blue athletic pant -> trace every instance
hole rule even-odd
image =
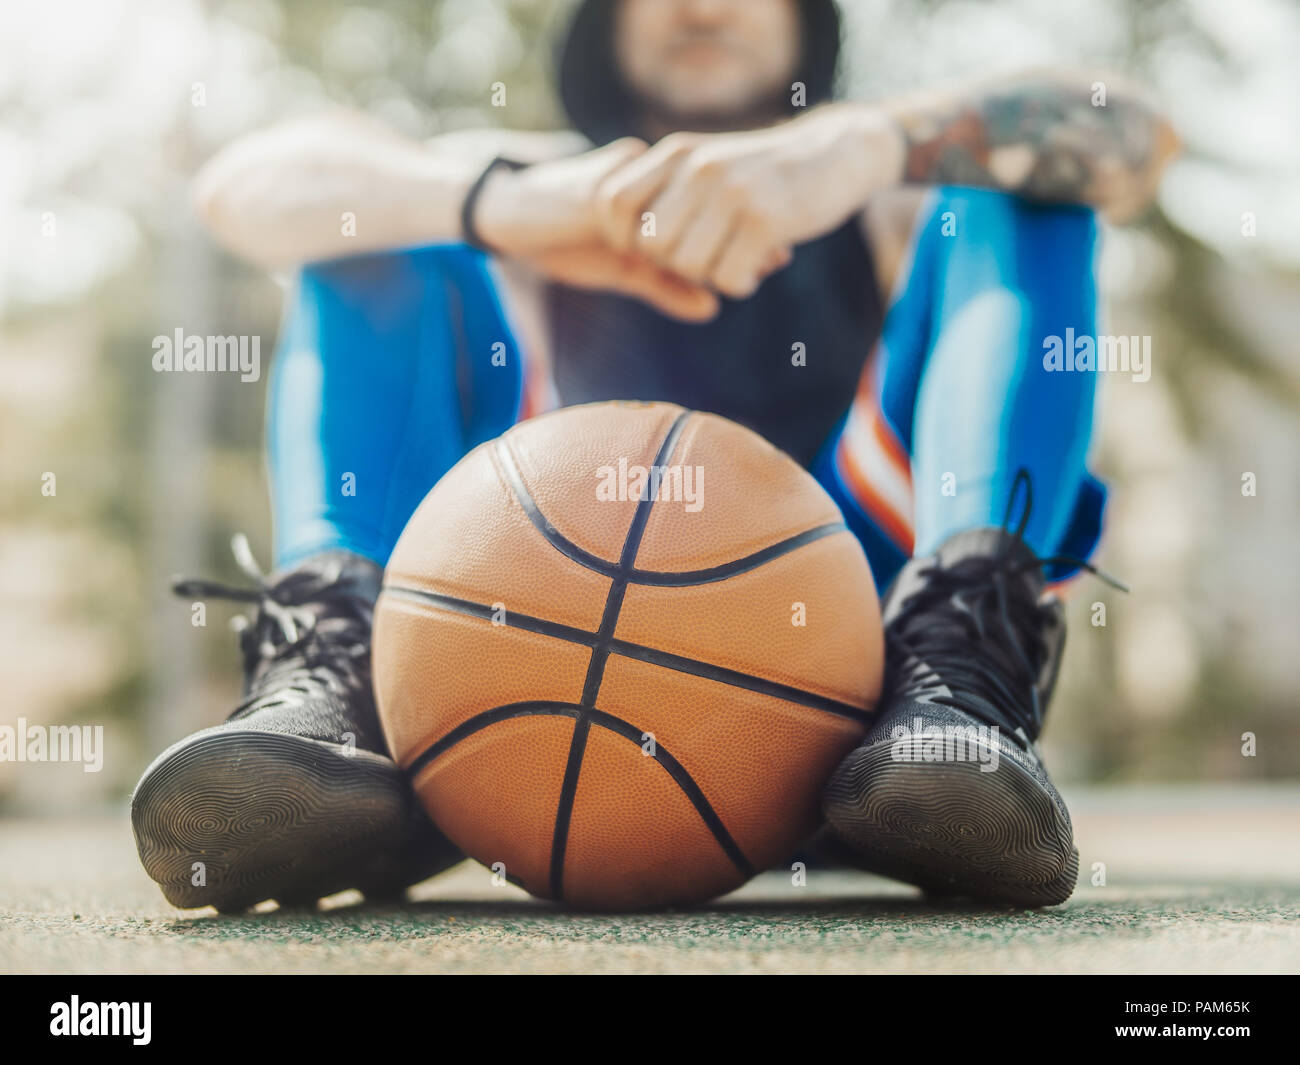
[[[911,552],[926,553],[961,528],[1000,524],[1017,469],[1030,470],[1034,503],[1025,538],[1038,553],[1089,556],[1099,533],[1105,491],[1084,469],[1093,417],[1095,374],[1046,370],[1043,363],[1045,337],[1095,334],[1095,218],[1087,209],[1033,206],[992,192],[946,188],[933,193],[918,226],[909,263],[853,408],[811,467],[861,540],[882,590]],[[471,447],[504,431],[519,417],[525,368],[484,256],[454,243],[309,266],[301,272],[289,303],[271,380],[268,437],[277,563],[284,566],[320,550],[343,547],[384,565],[408,517],[435,482]]]

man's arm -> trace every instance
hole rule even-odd
[[[462,239],[461,212],[467,191],[496,154],[535,164],[516,172],[498,168],[486,180],[474,212],[479,235],[503,258],[513,260],[525,271],[580,287],[614,290],[643,300],[667,314],[690,320],[707,319],[717,312],[717,296],[643,258],[617,253],[601,241],[593,210],[595,187],[607,174],[646,149],[644,143],[628,138],[586,152],[578,135],[490,130],[451,133],[423,143],[406,139],[362,115],[335,114],[275,127],[235,142],[203,168],[194,185],[197,208],[211,232],[227,249],[266,268],[279,269],[366,253],[383,252]]]
[[[1180,146],[1170,123],[1139,90],[1118,78],[1078,73],[1041,72],[1027,74],[967,90],[905,99],[885,106],[900,128],[905,143],[902,179],[906,183],[963,185],[998,190],[1033,200],[1085,204],[1119,221],[1134,216],[1150,201],[1165,166]]]
[[[833,230],[880,197],[909,184],[963,184],[1036,199],[1093,206],[1116,218],[1129,217],[1145,206],[1178,142],[1167,121],[1137,93],[1113,82],[1093,107],[1094,79],[1026,75],[995,87],[881,103],[837,102],[763,129],[711,134],[673,133],[604,179],[596,190],[596,213],[606,240],[617,250],[642,254],[689,281],[708,285],[732,298],[744,298],[800,244]]]
[[[533,162],[575,150],[572,141],[555,135],[491,131],[451,133],[423,143],[403,137],[368,117],[350,112],[336,112],[278,125],[236,140],[204,166],[194,182],[194,201],[205,224],[219,242],[233,253],[268,268],[285,268],[311,261],[460,238],[460,206],[472,182],[495,155],[505,154]]]

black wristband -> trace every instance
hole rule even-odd
[[[488,178],[498,167],[505,167],[511,170],[521,170],[529,164],[497,155],[484,169],[475,180],[466,194],[462,204],[461,215],[462,238],[464,242],[477,249],[489,253],[495,250],[481,238],[474,221],[474,209]]]

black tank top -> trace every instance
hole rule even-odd
[[[870,252],[856,217],[835,231],[796,248],[788,266],[765,280],[750,299],[723,301],[719,314],[708,323],[686,323],[663,315],[638,300],[614,294],[553,285],[547,290],[554,376],[561,403],[570,404],[615,399],[660,400],[723,415],[752,428],[805,465],[810,464],[850,404],[867,356],[881,329],[882,309]]]

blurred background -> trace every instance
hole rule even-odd
[[[0,6],[0,576],[1,723],[104,724],[107,750],[101,774],[73,765],[0,765],[0,812],[70,809],[121,801],[150,757],[174,738],[223,718],[238,694],[238,662],[226,604],[210,603],[207,627],[191,627],[189,605],[166,592],[171,573],[237,578],[227,547],[233,531],[247,531],[260,558],[269,558],[268,506],[261,457],[263,388],[232,376],[154,373],[152,337],[174,333],[261,336],[264,364],[274,345],[282,291],[274,280],[222,254],[199,232],[186,187],[199,164],[233,136],[332,104],[363,108],[413,136],[487,124],[546,129],[561,122],[550,80],[552,41],[570,7],[564,0],[388,0],[363,6],[334,0],[48,0]],[[862,98],[1030,67],[1086,63],[1127,73],[1156,91],[1187,144],[1142,223],[1105,232],[1102,271],[1108,333],[1153,336],[1153,376],[1143,384],[1117,375],[1104,381],[1095,467],[1113,486],[1100,564],[1133,585],[1128,597],[1086,580],[1072,593],[1071,653],[1045,746],[1063,782],[1261,782],[1300,777],[1300,571],[1296,551],[1300,504],[1300,6],[1288,0],[951,0],[845,0],[844,94]],[[509,84],[508,107],[489,105],[495,81]],[[1254,758],[1241,753],[1246,732],[1257,737]],[[46,473],[56,474],[56,495],[41,493]],[[1256,495],[1242,495],[1245,473],[1256,476]],[[1105,626],[1092,625],[1097,602],[1106,604]]]

